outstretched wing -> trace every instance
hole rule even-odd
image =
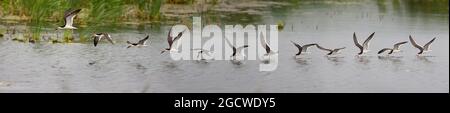
[[[262,46],[263,46],[266,51],[266,53],[270,53],[271,50],[267,42],[263,36],[263,33],[261,33],[260,36],[260,42]]]
[[[146,36],[146,37],[138,42],[138,44],[145,45],[146,41],[149,39],[149,35]]]
[[[363,48],[367,50],[369,48],[370,42],[370,41],[373,37],[375,33],[374,31],[364,42],[363,44]]]
[[[227,46],[228,44],[230,48],[231,47],[233,50],[233,52],[232,56],[235,56],[237,48],[233,46],[233,44],[229,41],[227,37],[225,37],[225,42],[226,40]]]
[[[104,34],[103,36],[111,43],[114,44],[114,43],[111,36],[109,34],[105,33]]]
[[[395,44],[393,50],[398,50],[401,45],[408,43],[407,41],[403,41],[405,42],[400,42]]]
[[[298,53],[295,55],[300,55],[302,51],[302,46],[301,46],[298,44],[292,41],[290,42],[293,43],[298,49]]]
[[[412,37],[410,34],[409,38],[412,45],[417,48],[421,51],[423,51],[424,50],[422,46],[418,45]]]
[[[435,42],[433,41],[437,38],[433,38],[432,40],[425,44],[423,48],[426,50],[424,51],[428,51],[430,46],[432,42]]]
[[[314,44],[309,44],[303,45],[302,50],[304,52],[306,52],[309,47],[317,45],[316,43],[312,43]]]
[[[101,36],[95,35],[94,38],[94,46],[97,46],[98,43],[101,38]]]
[[[360,44],[359,43],[356,36],[355,32],[354,31],[353,38],[354,44],[360,49],[360,53],[362,53],[363,49],[363,46]]]
[[[169,49],[172,45],[173,41],[172,37],[173,38],[171,35],[172,29],[173,28],[171,28],[168,33],[167,40],[169,45]]]
[[[380,54],[384,52],[389,50],[392,51],[394,50],[390,48],[384,48],[377,53]]]
[[[333,50],[322,47],[321,46],[317,44],[316,47],[320,49],[325,51],[332,52]]]
[[[73,21],[75,17],[81,10],[81,9],[72,10],[70,9],[66,11],[64,17],[65,25],[71,26],[73,25]]]
[[[244,46],[239,47],[236,49],[236,53],[241,53],[243,49],[244,49],[248,47],[248,45],[244,45]]]
[[[225,40],[227,44],[228,45],[230,46],[228,47],[235,48],[233,44],[229,41],[227,37],[225,37]]]
[[[182,36],[185,30],[181,31],[183,32],[178,33],[178,34],[173,40],[171,46],[170,44],[170,49],[172,47],[173,43],[174,43],[179,40]]]
[[[347,47],[343,47],[339,48],[333,50],[336,51],[337,51],[345,49]]]

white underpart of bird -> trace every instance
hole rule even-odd
[[[60,29],[69,29],[74,30],[72,29],[77,29],[77,28],[73,26],[73,23],[74,19],[81,10],[82,9],[70,10],[70,9],[66,11],[64,17],[64,25],[57,28]]]
[[[418,49],[419,49],[419,53],[416,54],[420,54],[418,55],[422,54],[432,51],[430,48],[432,43],[435,41],[436,37],[435,37],[423,46],[421,46],[418,44],[416,42],[412,37],[410,34],[409,38],[412,45]]]
[[[359,51],[358,55],[361,55],[370,51],[369,49],[370,41],[373,37],[375,33],[375,32],[372,33],[362,44],[362,46],[358,41],[356,35],[356,34],[354,31],[353,38],[354,42],[356,46],[360,49],[360,53]]]

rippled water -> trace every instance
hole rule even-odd
[[[284,30],[279,33],[279,66],[274,72],[258,72],[260,61],[246,61],[244,65],[234,65],[227,61],[212,61],[208,63],[199,63],[195,61],[174,61],[159,53],[161,49],[167,45],[165,38],[169,28],[165,26],[156,31],[148,29],[142,30],[124,29],[111,33],[117,43],[112,45],[103,41],[97,48],[90,43],[54,44],[41,43],[37,44],[20,43],[8,40],[0,40],[0,92],[449,92],[449,29],[448,14],[437,14],[407,10],[404,6],[396,10],[390,9],[392,4],[387,4],[384,9],[372,2],[366,3],[342,3],[312,2],[302,3],[295,7],[280,10],[285,13],[272,12],[266,16],[261,16],[262,20],[254,23],[274,24],[279,20],[284,20],[286,24]],[[375,54],[379,49],[392,46],[395,42],[408,41],[408,35],[413,35],[419,44],[423,44],[437,36],[437,40],[432,44],[433,51],[423,57],[415,56],[418,50],[412,47],[409,43],[401,48],[405,51],[393,57],[379,57]],[[347,47],[338,58],[329,58],[324,56],[325,52],[313,48],[309,50],[313,53],[298,60],[292,57],[298,51],[289,41],[292,40],[303,44],[310,43],[318,43],[328,48]],[[356,32],[361,41],[372,32],[376,32],[375,36],[371,43],[372,50],[367,57],[355,57],[358,51],[352,41],[352,32]],[[126,40],[136,41],[146,35],[151,34],[149,47],[126,49]]]

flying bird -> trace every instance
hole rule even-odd
[[[73,21],[74,19],[81,10],[81,9],[72,10],[70,9],[66,11],[65,10],[64,19],[64,25],[57,28],[58,29],[77,29],[77,28],[73,26]]]
[[[292,41],[290,42],[293,43],[298,49],[298,53],[294,55],[298,56],[302,54],[307,52],[307,50],[309,47],[317,45],[316,43],[303,45],[304,46],[299,45],[299,44]]]
[[[98,42],[103,38],[106,38],[110,43],[114,44],[114,43],[110,35],[106,33],[98,33],[93,35],[94,39],[94,46],[97,46]]]
[[[136,46],[140,47],[145,46],[147,46],[146,43],[149,38],[149,35],[148,35],[143,39],[139,40],[137,43],[133,43],[129,41],[127,41],[127,44],[130,44],[126,47],[128,48]]]
[[[203,49],[199,48],[201,49],[193,49],[191,50],[198,51],[197,55],[197,59],[202,60],[208,60],[203,57],[204,53],[205,54],[209,56],[213,53],[212,52],[208,50]]]
[[[380,54],[386,51],[389,51],[388,55],[389,53],[389,55],[397,52],[398,52],[402,51],[399,49],[401,45],[408,43],[407,41],[403,41],[405,42],[401,42],[394,44],[394,47],[392,48],[384,48],[379,51],[378,54]]]
[[[328,52],[327,55],[335,55],[341,52],[341,50],[345,49],[345,47],[333,49],[329,49],[319,46],[321,45],[316,44],[316,47],[320,49]]]
[[[420,50],[419,53],[416,54],[421,54],[426,53],[431,51],[430,46],[432,42],[435,42],[433,41],[437,38],[436,37],[431,40],[423,46],[418,45],[412,37],[410,34],[409,38],[412,45]]]
[[[172,46],[173,48],[173,44],[174,42],[179,40],[183,34],[186,29],[179,33],[178,34],[174,39],[171,35],[172,29],[172,27],[169,31],[167,38],[167,39],[169,46],[168,48],[164,48],[161,52],[160,54],[162,54],[167,51],[173,51]]]
[[[362,44],[362,46],[358,41],[355,33],[353,34],[353,38],[355,45],[360,49],[360,53],[359,51],[358,55],[361,55],[369,51],[370,51],[369,48],[370,43],[369,43],[370,41],[373,37],[375,33],[374,31]]]
[[[245,55],[242,50],[248,47],[248,45],[244,45],[239,47],[234,46],[226,37],[225,39],[226,41],[230,48],[231,47],[233,50],[233,52],[231,56],[229,57],[231,57],[233,61],[237,61],[238,60],[237,57],[241,57],[244,58],[245,56]]]
[[[263,33],[261,33],[260,36],[260,42],[261,46],[263,46],[266,52],[265,56],[273,54],[274,54],[278,53],[272,50],[267,42],[263,36]]]

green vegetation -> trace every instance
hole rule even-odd
[[[28,27],[27,31],[22,31],[23,35],[20,39],[39,41],[43,31],[49,31],[49,28],[55,28],[63,24],[63,20],[64,12],[69,9],[83,9],[75,20],[76,25],[79,29],[75,31],[78,35],[77,39],[82,42],[89,40],[90,36],[93,32],[108,32],[115,28],[130,24],[135,25],[151,24],[157,27],[163,24],[172,24],[176,23],[190,25],[192,16],[202,16],[203,25],[210,24],[254,24],[263,21],[264,11],[270,11],[272,16],[276,17],[274,23],[279,25],[281,31],[288,23],[284,22],[293,9],[300,7],[311,6],[323,8],[332,7],[336,4],[361,2],[359,3],[375,3],[381,13],[387,13],[391,11],[406,15],[415,16],[427,16],[427,14],[448,14],[449,9],[448,0],[378,0],[374,1],[370,0],[325,0],[321,1],[313,0],[248,0],[249,4],[245,4],[238,0],[0,0],[0,20],[16,21]],[[71,42],[74,38],[71,30],[65,31],[58,31],[63,40],[58,42]],[[274,1],[290,5],[276,5]]]

